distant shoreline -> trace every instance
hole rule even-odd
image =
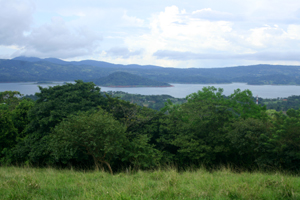
[[[200,83],[194,82],[196,83],[177,82],[172,82],[172,84],[193,84],[212,85],[219,85],[230,84],[241,83],[246,84],[252,86],[300,86],[300,84],[258,84],[243,82],[219,83]],[[39,82],[35,81],[0,81],[0,83],[29,83],[37,85],[40,84],[44,85],[48,84],[53,85],[51,84],[64,83],[71,83],[75,81],[61,81],[57,80],[59,81],[43,81]],[[139,86],[135,85],[121,86],[103,86],[103,85],[101,87],[121,88],[127,88],[146,87],[174,87],[173,85],[167,86]],[[96,85],[99,86],[101,85]]]
[[[147,85],[143,86],[135,85],[122,86],[118,85],[120,86],[100,86],[99,84],[99,87],[103,87],[118,88],[129,88],[144,87],[175,87],[173,85],[165,86],[145,86]]]

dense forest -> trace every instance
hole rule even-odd
[[[174,104],[181,104],[187,102],[186,98],[175,98],[169,95],[150,95],[130,94],[125,92],[119,91],[111,92],[113,91],[106,91],[104,94],[106,93],[113,97],[117,97],[123,100],[136,104],[140,106],[143,106],[154,109],[159,111],[160,110],[164,107],[166,102],[169,100]],[[300,109],[300,96],[295,95],[284,98],[268,98],[264,99],[262,98],[258,98],[259,105],[264,106],[269,110],[283,111],[285,113],[287,110],[292,109],[296,109],[296,110]],[[37,98],[33,95],[29,96],[24,96],[26,97],[34,100]],[[253,101],[256,102],[256,97],[253,97]],[[229,97],[223,96],[227,99]]]
[[[264,99],[260,98],[259,101],[261,105],[266,105],[266,108],[269,109],[273,109],[277,111],[286,111],[293,108],[294,109],[300,109],[300,96],[298,95],[294,95],[286,98],[282,98]]]
[[[230,165],[237,169],[285,170],[298,171],[300,162],[300,145],[299,141],[300,115],[300,110],[289,109],[286,113],[270,111],[265,106],[255,105],[251,91],[236,90],[232,95],[225,97],[221,88],[207,87],[186,97],[186,102],[179,104],[174,104],[170,99],[160,111],[137,105],[103,93],[91,82],[76,81],[74,84],[68,83],[64,85],[45,88],[40,87],[40,92],[36,94],[38,100],[34,101],[27,98],[21,98],[20,92],[8,91],[0,92],[0,156],[1,164],[30,164],[36,166],[55,166],[59,167],[74,166],[78,168],[104,168],[112,173],[119,170],[129,167],[141,169],[152,169],[162,165],[171,164],[181,169],[191,166],[204,166],[208,168],[212,168],[222,165]]]
[[[184,98],[175,98],[169,95],[146,95],[134,94],[130,94],[125,92],[119,91],[111,92],[113,91],[108,91],[104,93],[103,94],[103,95],[107,94],[115,98],[119,98],[121,99],[129,102],[143,107],[147,107],[158,111],[160,110],[164,107],[166,102],[170,101],[174,104],[181,104],[186,102],[186,99]],[[34,96],[30,97],[34,99]],[[28,98],[30,98],[29,95]]]
[[[87,60],[76,62],[75,61],[69,62],[53,58],[44,59],[27,57],[18,57],[10,60],[0,59],[0,82],[14,82],[29,81],[33,82],[40,81],[72,81],[78,79],[84,80],[89,82],[106,77],[115,72],[124,72],[139,76],[148,79],[165,83],[182,83],[189,84],[193,83],[206,84],[229,83],[236,82],[243,82],[256,85],[259,84],[269,84],[300,85],[300,66],[266,65],[240,66],[235,67],[217,68],[185,68],[185,66],[178,68],[161,67],[149,65],[124,65],[108,63],[100,61]],[[133,79],[129,81],[135,81]]]

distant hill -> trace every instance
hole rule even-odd
[[[140,76],[124,72],[115,72],[105,77],[103,77],[99,79],[93,81],[96,85],[110,87],[168,87],[172,86],[170,84],[152,80],[147,78],[144,78]]]
[[[115,72],[125,72],[155,81],[168,83],[203,84],[216,84],[238,82],[242,82],[255,85],[270,84],[295,85],[300,85],[300,66],[272,65],[260,65],[242,66],[219,68],[169,68],[150,65],[126,65],[114,64],[101,61],[88,60],[67,62],[56,58],[48,58],[42,59],[34,57],[17,57],[11,60],[5,59],[0,59],[0,82],[16,82],[29,81],[33,82],[40,81],[73,81],[78,79],[85,80],[94,80],[99,79]]]
[[[148,65],[140,65],[132,64],[128,65],[114,64],[102,61],[91,60],[73,61],[65,61],[55,58],[48,58],[42,59],[34,57],[27,57],[21,56],[19,57],[14,58],[11,60],[16,60],[32,62],[49,62],[54,64],[65,65],[87,66],[101,67],[104,68],[118,67],[119,68],[139,68],[146,69],[159,68],[158,66]]]

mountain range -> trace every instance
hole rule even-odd
[[[71,81],[79,79],[86,81],[91,81],[105,77],[115,72],[125,72],[153,80],[168,83],[191,83],[212,84],[221,83],[244,82],[250,84],[287,84],[300,85],[300,66],[274,65],[266,65],[264,64],[258,65],[227,67],[223,68],[171,68],[148,65],[128,65],[114,64],[101,61],[88,60],[67,62],[56,58],[50,58],[42,59],[34,57],[17,57],[13,59],[0,59],[0,82],[19,82],[28,81],[32,82],[39,81]]]

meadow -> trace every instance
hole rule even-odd
[[[249,172],[237,173],[225,168],[210,172],[204,169],[190,170],[179,172],[173,168],[150,171],[123,172],[112,175],[103,171],[81,171],[70,169],[38,168],[24,167],[3,167],[0,167],[0,199],[60,199],[165,199],[277,199],[300,199],[300,179],[295,175],[290,175],[282,173],[275,173]]]

